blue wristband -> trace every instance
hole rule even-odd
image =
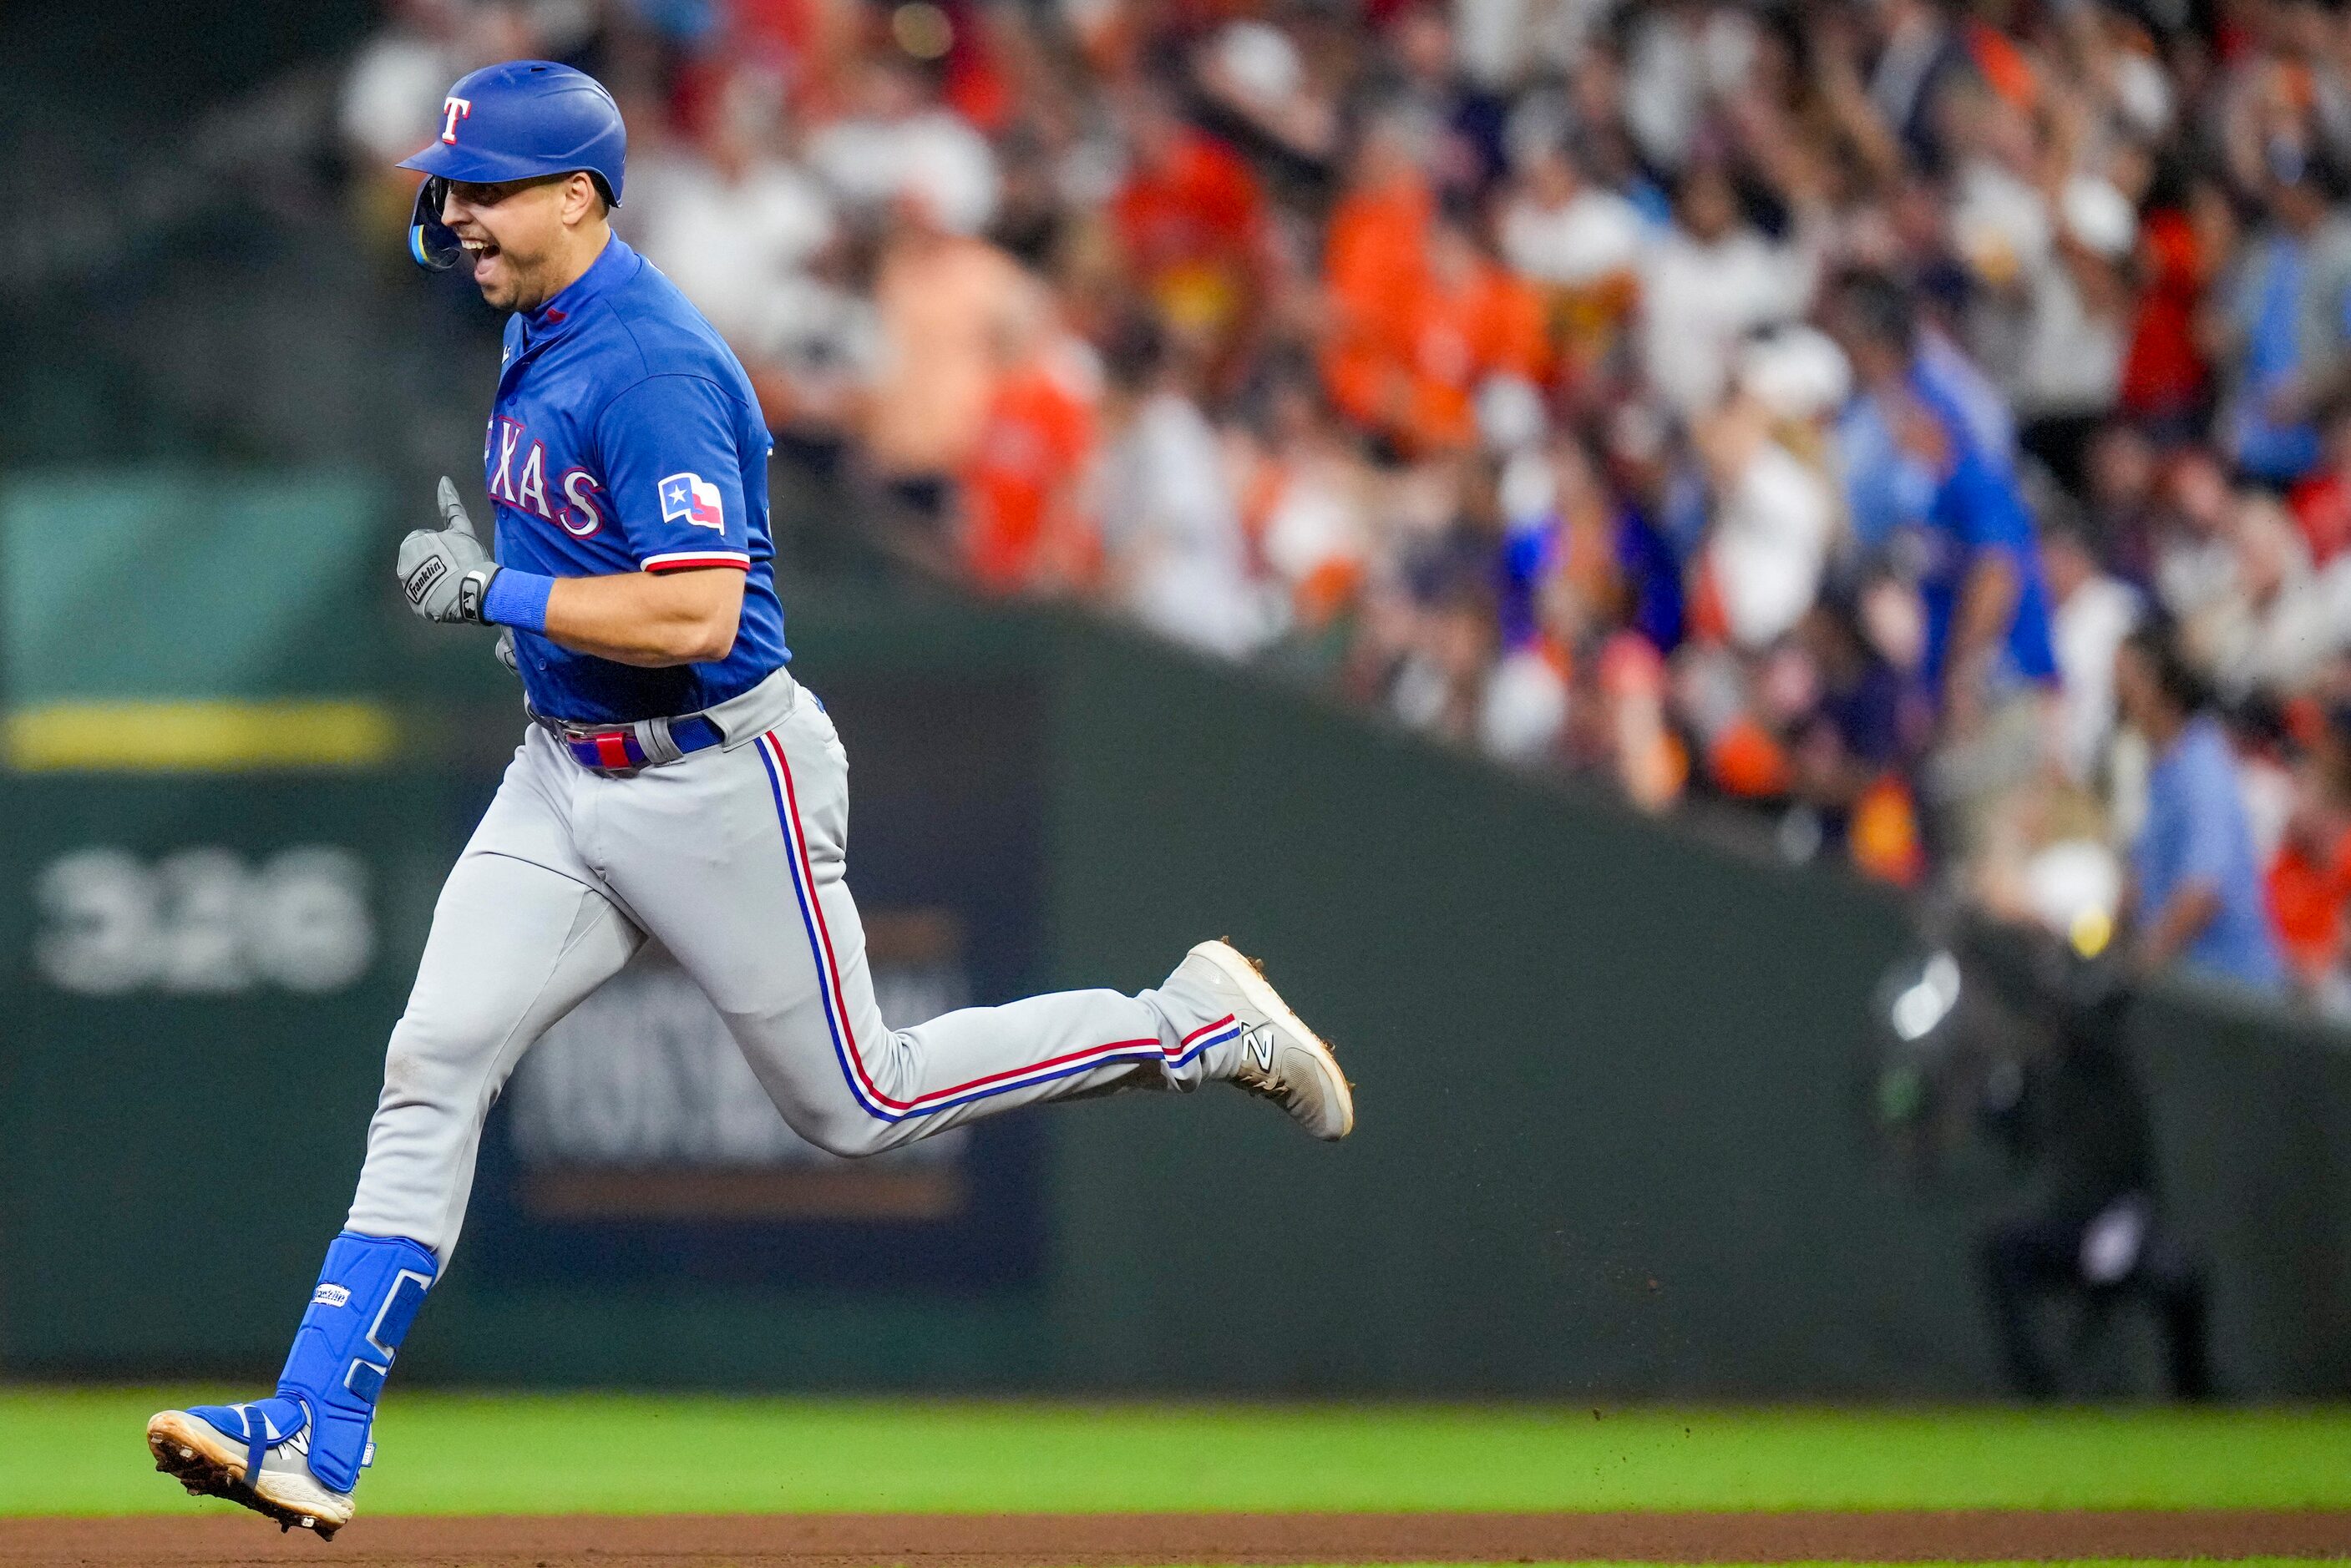
[[[499,570],[492,579],[483,599],[482,616],[485,622],[512,627],[544,635],[549,604],[555,577],[509,569]]]

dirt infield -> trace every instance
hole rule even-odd
[[[299,1532],[283,1536],[259,1519],[194,1515],[101,1520],[0,1520],[0,1564],[220,1565],[300,1561],[377,1568],[470,1568],[483,1564],[526,1564],[535,1568],[841,1568],[866,1564],[910,1564],[916,1568],[1123,1568],[1127,1565],[1207,1563],[1253,1564],[1609,1560],[1704,1562],[1834,1559],[1870,1562],[2132,1557],[2338,1556],[2351,1553],[2351,1512],[2154,1511],[1908,1511],[1897,1512],[1433,1514],[574,1516],[360,1520],[329,1543]]]

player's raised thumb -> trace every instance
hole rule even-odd
[[[475,538],[473,523],[452,480],[444,475],[440,479],[437,494],[439,509],[446,529],[463,534],[469,538]]]

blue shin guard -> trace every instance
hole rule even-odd
[[[315,1478],[337,1491],[351,1490],[364,1458],[378,1397],[396,1353],[438,1271],[432,1251],[406,1239],[371,1237],[344,1232],[330,1245],[319,1282],[280,1376],[278,1394],[301,1399],[312,1414],[309,1466]]]
[[[438,1271],[433,1252],[413,1241],[344,1233],[330,1245],[314,1293],[296,1335],[274,1398],[242,1407],[200,1408],[193,1412],[225,1433],[242,1437],[249,1443],[248,1477],[257,1475],[266,1450],[308,1427],[306,1460],[313,1477],[335,1492],[351,1492],[366,1456],[375,1406],[396,1352]]]

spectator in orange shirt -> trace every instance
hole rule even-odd
[[[2271,914],[2278,930],[2281,948],[2294,976],[2305,989],[2314,989],[2345,961],[2344,907],[2351,898],[2351,826],[2332,832],[2298,813],[2266,877]]]
[[[1388,430],[1402,422],[1409,408],[1411,341],[1406,327],[1426,275],[1433,198],[1416,162],[1414,144],[1403,126],[1377,120],[1367,130],[1351,171],[1348,189],[1331,217],[1323,253],[1329,318],[1322,369],[1332,402],[1350,421],[1372,430]]]
[[[1126,274],[1155,302],[1161,318],[1180,334],[1197,335],[1213,343],[1226,342],[1247,317],[1255,294],[1264,222],[1262,194],[1250,168],[1226,144],[1186,123],[1164,90],[1148,84],[1136,88],[1124,105],[1123,119],[1132,166],[1110,209]]]
[[[2323,567],[2351,545],[2351,406],[2334,410],[2326,431],[2325,463],[2297,483],[2290,493],[2290,509],[2311,555],[2313,566]]]
[[[2296,772],[2294,805],[2279,850],[2265,877],[2270,910],[2287,964],[2306,992],[2322,992],[2351,956],[2346,941],[2346,904],[2351,904],[2351,779],[2343,776],[2351,759],[2351,714],[2338,716],[2325,735],[2317,754],[2304,761]]]
[[[1008,595],[1080,588],[1090,585],[1099,569],[1099,540],[1081,502],[1082,481],[1096,441],[1092,369],[1050,320],[1044,300],[1034,300],[1034,308],[996,324],[991,343],[998,376],[973,455],[959,477],[962,551],[970,582],[987,593]]]
[[[2143,224],[2138,244],[2140,271],[2143,281],[2119,389],[2120,405],[2126,412],[2159,428],[2180,429],[2192,422],[2209,398],[2210,372],[2197,329],[2206,294],[2227,258],[2233,222],[2222,190],[2208,182],[2194,188],[2183,206],[2159,206],[2150,213]]]
[[[1486,254],[1466,213],[1437,212],[1400,127],[1377,123],[1366,136],[1350,192],[1332,216],[1325,257],[1332,320],[1323,369],[1333,403],[1350,418],[1413,454],[1460,449],[1474,442],[1476,391],[1489,375],[1539,380],[1547,369],[1548,350],[1541,296]]]
[[[1420,452],[1466,449],[1477,442],[1477,395],[1493,377],[1540,384],[1547,369],[1548,348],[1541,298],[1531,286],[1503,270],[1481,247],[1467,214],[1447,209],[1434,219],[1427,233],[1426,263],[1407,317],[1409,397],[1396,432],[1406,450]]]

